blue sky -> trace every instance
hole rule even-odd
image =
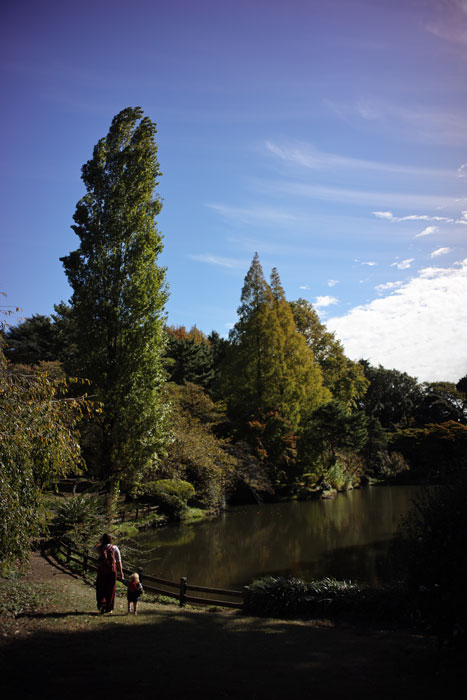
[[[267,276],[276,265],[289,299],[305,298],[312,302],[353,359],[363,357],[427,380],[457,380],[467,373],[467,0],[365,0],[215,1],[83,0],[78,4],[54,0],[16,0],[0,9],[2,103],[1,120],[0,290],[8,294],[6,304],[22,307],[22,316],[53,313],[53,304],[71,295],[59,258],[77,247],[78,240],[70,228],[76,203],[84,193],[79,173],[97,140],[106,134],[113,116],[125,107],[139,105],[158,125],[159,157],[163,174],[159,189],[165,204],[157,223],[166,244],[160,263],[166,265],[170,288],[169,323],[225,334],[235,321],[243,279],[256,250]]]

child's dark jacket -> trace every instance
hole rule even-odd
[[[127,600],[130,602],[137,602],[139,598],[144,592],[142,584],[140,582],[130,581],[124,581],[124,583],[127,587]]]

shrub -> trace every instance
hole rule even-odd
[[[264,616],[318,618],[363,618],[369,621],[402,622],[409,619],[408,603],[403,589],[395,586],[376,589],[363,586],[355,583],[326,578],[306,583],[299,579],[269,576],[255,581],[245,588],[245,609],[251,613]]]
[[[467,532],[465,526],[465,506],[467,494],[466,486],[431,488],[414,500],[414,504],[403,524],[399,538],[396,544],[396,553],[401,569],[405,574],[409,590],[412,594],[419,612],[430,629],[442,639],[447,639],[457,630],[467,628],[467,602],[465,592],[465,585],[467,574],[467,565],[465,555],[467,548]]]
[[[230,442],[219,437],[224,428],[225,416],[219,404],[215,404],[203,391],[201,387],[189,383],[183,386],[168,383],[166,387],[171,404],[171,430],[173,439],[168,447],[166,456],[162,458],[158,467],[158,476],[162,479],[184,480],[194,485],[198,502],[208,508],[221,508],[226,495],[231,491],[236,477],[238,461],[234,454],[230,454]]]
[[[188,502],[195,496],[195,489],[191,483],[185,481],[172,479],[164,479],[149,483],[145,490],[145,495],[147,496],[158,505],[162,513],[166,514],[169,518],[179,520],[183,515],[186,510]]]
[[[94,544],[102,533],[106,530],[106,524],[107,520],[104,514],[104,507],[97,496],[77,495],[67,498],[61,503],[53,520],[51,530],[53,537],[61,540],[80,550]]]
[[[404,457],[400,452],[394,451],[390,453],[385,450],[377,453],[374,458],[371,466],[374,476],[379,479],[390,479],[395,477],[405,471],[409,470],[409,467]]]
[[[319,478],[317,474],[315,473],[304,473],[302,476],[302,480],[305,487],[308,488],[313,488],[316,484],[317,483]]]
[[[348,484],[351,480],[346,472],[345,468],[343,466],[340,462],[336,461],[327,471],[325,478],[325,482],[335,489],[339,490],[343,490]]]

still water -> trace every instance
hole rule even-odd
[[[307,580],[329,576],[341,579],[365,581],[374,584],[381,583],[389,575],[388,564],[389,545],[402,517],[408,512],[412,499],[421,487],[411,486],[377,487],[373,486],[337,495],[335,499],[235,507],[214,519],[191,525],[177,525],[141,534],[137,543],[152,550],[144,564],[145,573],[177,581],[185,575],[192,584],[225,588],[240,588],[255,578],[265,575],[291,575]]]

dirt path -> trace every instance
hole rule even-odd
[[[34,554],[26,582],[40,592],[42,608],[4,624],[0,641],[1,687],[6,698],[8,690],[17,698],[95,698],[112,694],[177,699],[204,700],[228,698],[247,700],[312,698],[319,700],[347,697],[365,700],[450,697],[449,687],[455,680],[455,668],[447,650],[438,650],[432,640],[405,633],[359,629],[327,622],[295,622],[247,617],[237,612],[217,612],[148,604],[142,599],[140,616],[126,616],[126,600],[119,598],[114,615],[101,617],[97,613],[93,588]]]

